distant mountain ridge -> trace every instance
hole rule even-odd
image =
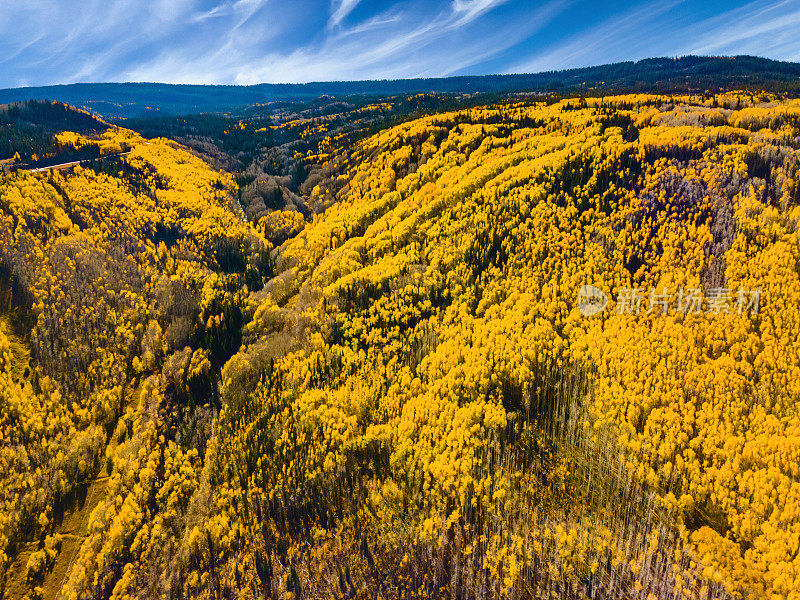
[[[55,100],[86,108],[105,118],[125,118],[150,114],[182,115],[203,112],[224,112],[254,104],[285,100],[306,100],[322,95],[344,96],[355,95],[386,95],[428,92],[454,94],[472,93],[497,94],[528,92],[573,94],[577,93],[648,92],[720,91],[735,89],[753,89],[800,94],[800,64],[750,56],[718,57],[687,56],[678,58],[654,58],[588,67],[528,74],[493,75],[414,79],[317,82],[298,84],[277,84],[267,83],[248,86],[224,85],[196,85],[153,83],[85,83],[0,90],[0,104],[33,99]]]

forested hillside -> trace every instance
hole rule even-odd
[[[0,280],[3,298],[0,346],[0,570],[4,575],[0,590],[15,582],[8,568],[30,539],[42,542],[21,570],[31,589],[39,585],[59,553],[59,522],[95,477],[112,474],[109,494],[122,474],[139,479],[145,472],[133,465],[140,453],[156,449],[171,461],[170,467],[159,461],[159,477],[177,477],[174,493],[165,490],[164,502],[186,503],[220,402],[215,388],[220,366],[237,350],[242,300],[271,274],[270,246],[238,210],[232,177],[212,171],[201,161],[165,138],[146,141],[131,131],[111,128],[91,139],[67,131],[58,135],[61,144],[76,148],[93,143],[107,155],[125,145],[131,149],[127,157],[107,160],[95,170],[78,167],[72,172],[0,174]]]
[[[154,83],[80,83],[64,85],[0,89],[0,103],[47,99],[71,104],[107,118],[178,116],[200,113],[236,113],[246,106],[275,102],[307,102],[322,96],[335,96],[342,99],[356,99],[360,96],[380,97],[424,93],[445,95],[480,94],[487,96],[484,103],[492,102],[493,95],[523,93],[574,95],[580,94],[599,95],[624,92],[676,93],[708,91],[760,90],[797,95],[800,91],[800,63],[745,56],[691,56],[651,58],[556,71],[494,75],[355,81],[330,81],[303,83],[265,83],[253,85],[197,85]]]
[[[7,163],[20,163],[26,166],[36,166],[99,157],[101,153],[100,143],[94,139],[87,143],[79,146],[59,141],[56,135],[65,131],[90,135],[94,137],[110,128],[108,124],[84,111],[79,111],[60,103],[28,101],[16,104],[0,106],[0,165]]]
[[[292,124],[315,138],[270,174],[275,144],[246,156],[253,180],[221,173],[177,143],[118,128],[55,136],[63,146],[98,145],[100,158],[89,169],[0,175],[3,325],[0,329],[0,568],[6,597],[153,598],[799,598],[800,575],[800,103],[761,92],[675,96],[634,95],[501,104],[440,112],[357,136],[328,132],[311,119]],[[107,476],[73,556],[64,561],[63,516],[80,505],[81,490]],[[591,312],[580,302],[583,285],[608,300]],[[279,137],[283,123],[239,130]],[[231,148],[204,148],[215,165]]]

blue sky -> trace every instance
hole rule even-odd
[[[100,81],[142,81],[251,84],[261,82],[301,82],[340,79],[370,79],[543,71],[649,57],[691,54],[750,54],[800,62],[800,0],[735,2],[662,0],[642,2],[607,0],[405,0],[0,0],[0,87]]]

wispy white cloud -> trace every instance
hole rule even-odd
[[[110,79],[121,64],[132,57],[146,55],[147,49],[166,40],[178,29],[186,25],[194,0],[157,0],[147,3],[145,11],[137,0],[88,0],[81,2],[46,0],[34,0],[24,3],[1,2],[0,7],[0,74],[0,85],[13,85],[23,82],[37,84]]]
[[[328,27],[331,28],[335,27],[341,23],[357,6],[361,0],[334,0],[334,6],[328,23]]]
[[[260,39],[229,38],[223,47],[189,59],[180,51],[170,50],[126,73],[126,78],[137,80],[162,80],[168,76],[173,81],[193,81],[208,83],[222,80],[242,84],[265,82],[312,81],[340,79],[391,78],[444,75],[460,71],[494,56],[534,34],[567,5],[567,0],[551,0],[526,11],[526,20],[497,28],[482,29],[478,17],[507,0],[477,0],[472,2],[448,3],[432,8],[430,2],[414,1],[392,7],[352,24],[343,18],[328,20],[327,28],[335,21],[335,29],[316,42],[288,49],[269,48],[259,55],[257,48],[263,46],[264,31]]]
[[[471,22],[485,13],[507,2],[509,0],[453,0],[452,9],[457,18],[453,21],[452,26],[459,27]]]
[[[398,23],[401,19],[401,15],[390,12],[386,12],[358,23],[346,28],[340,28],[337,32],[333,33],[329,39],[332,41],[343,38],[355,36],[376,29]]]
[[[800,0],[759,0],[737,6],[717,0],[703,4],[682,0],[641,0],[616,11],[586,0],[153,0],[0,0],[0,87],[83,81],[161,81],[211,83],[244,83],[433,76],[484,71],[532,72],[655,56],[693,53],[730,54],[746,53],[800,60]]]
[[[222,4],[224,5],[215,6],[208,10],[205,10],[191,15],[190,22],[195,23],[200,23],[209,19],[225,17],[230,14],[230,4]]]
[[[765,55],[788,60],[800,60],[800,0],[780,0],[771,2],[755,1],[739,8],[733,9],[705,20],[687,29],[681,50],[681,54],[746,54]]]
[[[621,14],[615,15],[599,23],[573,35],[549,48],[541,50],[533,56],[511,65],[505,71],[509,73],[537,72],[592,65],[642,57],[640,51],[647,49],[645,56],[660,56],[665,50],[659,46],[654,29],[663,26],[664,17],[685,0],[655,0],[642,5],[636,6]]]
[[[536,72],[592,65],[657,56],[750,54],[785,60],[800,60],[800,0],[753,1],[742,6],[719,12],[713,16],[702,19],[693,18],[692,12],[698,6],[684,0],[654,0],[634,6],[595,25],[573,34],[553,47],[540,50],[528,58],[509,65],[505,72]]]

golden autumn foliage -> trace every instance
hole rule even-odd
[[[127,157],[99,165],[98,170],[77,166],[72,172],[20,173],[0,176],[0,258],[5,315],[0,332],[0,523],[0,571],[3,579],[22,542],[41,538],[43,547],[28,559],[28,580],[36,584],[53,565],[56,549],[50,541],[65,511],[102,469],[119,478],[126,459],[113,451],[128,452],[127,445],[159,444],[147,437],[147,419],[120,429],[138,396],[149,390],[160,411],[170,407],[168,395],[201,394],[199,405],[209,405],[207,390],[214,376],[209,365],[211,334],[224,337],[238,310],[233,296],[215,304],[204,289],[258,287],[267,274],[269,245],[236,208],[233,179],[210,170],[202,161],[168,140],[145,140],[132,132],[112,127],[102,135],[103,152],[112,154],[127,146]],[[161,487],[164,510],[159,510],[162,527],[186,504],[174,494],[189,494],[197,464],[197,449],[176,447],[171,439],[169,448],[159,448],[161,474],[178,478],[166,488]],[[161,373],[164,360],[191,347],[190,371],[175,381],[171,372]],[[66,131],[59,141],[79,146],[86,138]],[[142,479],[142,466],[133,462],[129,472]],[[214,346],[216,360],[225,360],[225,350]],[[127,484],[113,479],[111,489]]]
[[[378,552],[398,597],[433,585],[441,595],[592,593],[703,597],[707,594],[791,598],[800,587],[795,441],[799,356],[798,158],[790,142],[799,104],[793,101],[733,109],[712,107],[710,99],[631,96],[547,105],[510,105],[435,115],[389,129],[338,156],[345,177],[314,189],[321,196],[335,194],[336,202],[280,250],[277,276],[246,330],[244,348],[223,371],[223,391],[236,401],[225,406],[216,451],[221,492],[213,512],[234,521],[242,503],[266,503],[278,524],[285,510],[317,523],[339,544],[363,538],[375,561]],[[602,316],[586,320],[576,308],[576,293],[584,282],[599,286],[611,296],[619,288],[732,290],[729,308],[694,314],[626,314],[612,303]],[[345,568],[350,558],[329,556],[335,568],[274,554],[272,536],[288,536],[303,548],[314,543],[288,529],[266,536],[262,552],[307,570],[306,586]],[[526,444],[554,422],[563,430],[546,438],[554,450],[537,478]],[[279,331],[300,340],[274,367],[258,360]],[[761,289],[761,311],[738,313],[734,304],[737,289]],[[253,549],[227,544],[232,561]],[[614,514],[613,506],[625,499],[632,513]],[[273,591],[288,589],[272,580]]]
[[[36,319],[29,340],[37,371],[32,381],[19,381],[20,344],[0,332],[0,396],[3,402],[3,538],[5,567],[24,536],[42,539],[27,568],[34,583],[55,549],[52,507],[68,490],[106,470],[108,491],[90,515],[88,531],[61,592],[71,598],[487,598],[799,598],[800,594],[800,194],[800,101],[732,94],[713,97],[639,95],[515,103],[434,114],[385,129],[355,145],[319,144],[324,172],[306,205],[326,207],[307,223],[298,212],[273,210],[248,223],[230,194],[233,183],[172,142],[113,129],[102,135],[109,149],[131,146],[117,175],[80,168],[69,174],[9,176],[0,181],[3,261]],[[579,311],[578,290],[592,284],[610,299],[604,311],[588,318]],[[759,290],[759,306],[744,303],[751,290]],[[61,378],[56,365],[78,376]]]

